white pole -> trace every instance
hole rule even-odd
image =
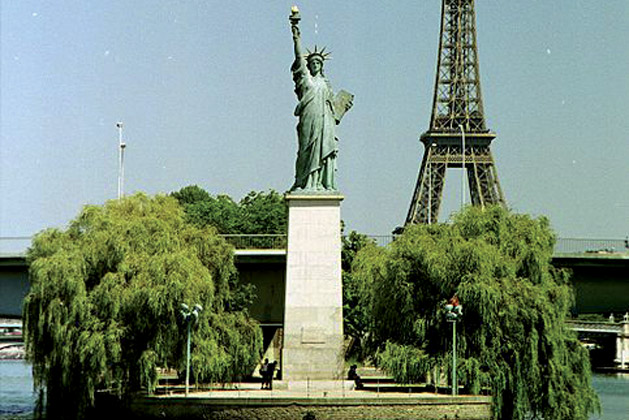
[[[185,397],[187,398],[189,395],[189,385],[190,363],[190,347],[191,349],[190,343],[191,339],[190,338],[191,334],[190,329],[191,331],[191,322],[192,320],[190,315],[187,321],[187,338],[186,361],[186,365],[185,388]]]
[[[124,197],[124,155],[125,143],[121,143],[121,147],[120,145],[121,150],[120,155],[121,153],[121,198]]]
[[[462,125],[459,124],[459,128],[461,132],[462,138],[462,162],[461,185],[461,211],[463,210],[465,203],[465,177],[466,173],[465,158],[465,148],[466,150],[465,141],[465,132]]]
[[[432,200],[432,169],[431,171],[432,164],[430,159],[429,158],[428,169],[429,182],[428,193],[429,194],[428,201],[428,223],[430,226],[431,222]],[[432,149],[431,147],[430,154],[432,155]],[[431,156],[430,156],[431,159],[433,157]]]
[[[433,156],[435,143],[431,143],[429,151],[428,172],[429,180],[428,195],[429,193],[428,202],[428,224],[431,224],[432,218],[432,158]]]
[[[456,318],[452,322],[452,328],[453,336],[452,340],[453,344],[452,373],[452,396],[456,396],[458,392],[457,375],[456,368],[457,370],[456,357]]]
[[[124,195],[124,150],[126,146],[122,139],[122,134],[123,122],[117,122],[116,125],[118,129],[119,135],[119,155],[118,188],[118,199],[121,199]]]

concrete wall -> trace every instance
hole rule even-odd
[[[629,273],[618,267],[601,270],[600,267],[579,267],[574,269],[573,285],[575,285],[576,299],[576,306],[579,313],[597,313],[618,312],[623,313],[629,310]]]
[[[569,269],[572,273],[571,280],[575,288],[576,302],[576,313],[602,313],[607,314],[614,312],[623,314],[629,310],[629,259],[584,257],[582,258],[553,258],[553,266]]]
[[[187,399],[178,397],[164,398],[150,398],[136,399],[130,406],[115,413],[109,413],[108,417],[125,415],[135,419],[156,419],[160,418],[193,420],[200,419],[235,420],[300,420],[308,413],[312,413],[317,420],[392,419],[448,419],[471,420],[488,420],[492,418],[491,397],[463,396],[461,397],[413,398],[405,397],[376,399],[355,397],[337,398],[275,398],[271,400],[262,398],[193,398]],[[113,405],[108,403],[107,408]]]
[[[24,298],[28,292],[30,285],[28,278],[28,270],[26,264],[12,264],[8,265],[0,264],[0,317],[7,317],[12,318],[17,317],[21,317],[22,313],[22,305]]]
[[[253,259],[241,258],[236,260],[236,265],[241,282],[254,285],[257,297],[249,309],[251,316],[262,324],[264,352],[263,358],[278,362],[278,369],[275,374],[275,378],[281,378],[282,373],[281,369],[282,363],[281,352],[283,340],[284,310],[285,282],[285,259],[283,258],[273,259],[268,263],[260,262],[260,259]],[[260,366],[257,366],[251,374],[257,374]]]
[[[236,266],[238,271],[241,282],[255,285],[257,297],[249,309],[251,315],[262,324],[283,324],[284,320],[285,270],[285,262],[273,263],[267,263],[261,262],[253,263],[245,262],[241,263],[237,262]]]

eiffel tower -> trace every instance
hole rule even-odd
[[[506,204],[499,182],[490,145],[496,134],[486,128],[482,99],[477,45],[474,0],[443,0],[438,60],[430,128],[419,137],[425,148],[418,179],[405,224],[435,223],[438,217],[447,168],[465,168],[472,205]]]

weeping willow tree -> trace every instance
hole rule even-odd
[[[23,310],[27,356],[32,363],[35,385],[48,418],[81,418],[94,401],[95,392],[100,389],[115,390],[121,397],[141,390],[152,391],[156,385],[158,368],[184,369],[186,329],[180,313],[180,304],[201,304],[204,308],[193,331],[191,367],[196,381],[231,381],[251,372],[261,356],[262,337],[259,327],[242,308],[251,292],[238,285],[231,247],[211,227],[199,228],[185,222],[183,211],[175,198],[162,196],[150,197],[138,194],[121,200],[112,200],[101,206],[86,206],[66,230],[49,229],[37,234],[27,255],[30,271],[31,288],[26,298]]]
[[[592,387],[588,353],[564,324],[574,299],[567,274],[550,265],[555,240],[547,219],[513,214],[499,207],[483,209],[472,207],[455,216],[452,224],[411,226],[387,248],[368,246],[360,251],[354,263],[354,275],[362,281],[361,295],[369,317],[369,328],[373,344],[379,342],[377,362],[400,382],[423,381],[430,372],[440,371],[450,377],[451,355],[451,325],[445,321],[444,304],[455,295],[464,307],[462,320],[457,325],[458,346],[457,367],[459,381],[469,393],[491,392],[497,419],[514,420],[533,418],[560,420],[587,419],[589,413],[600,409],[598,398]]]

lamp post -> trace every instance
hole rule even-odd
[[[456,324],[458,319],[462,317],[462,306],[459,302],[455,295],[444,307],[446,311],[445,315],[446,321],[452,324],[452,386],[452,395],[455,396],[458,392],[458,388],[456,372],[457,365],[456,362]]]
[[[459,123],[459,128],[461,132],[462,138],[462,164],[461,187],[461,210],[463,210],[465,202],[465,177],[466,173],[465,160],[465,152],[466,148],[465,141],[465,132],[462,125]]]
[[[122,139],[122,134],[123,122],[120,121],[115,124],[118,129],[119,135],[119,155],[118,188],[118,199],[121,199],[124,195],[124,150],[126,146]]]
[[[187,338],[186,361],[186,367],[185,390],[185,397],[188,397],[189,393],[189,383],[190,361],[191,333],[191,324],[197,321],[199,314],[203,309],[201,305],[196,304],[191,311],[187,304],[181,304],[181,313],[185,322],[187,323]]]

